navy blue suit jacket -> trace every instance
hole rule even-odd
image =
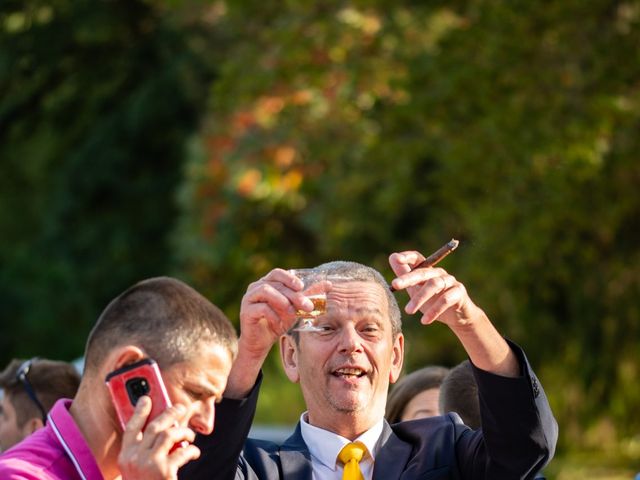
[[[375,456],[373,480],[450,480],[508,480],[531,479],[545,466],[554,454],[558,430],[544,393],[520,348],[511,344],[522,365],[522,375],[517,378],[505,378],[476,369],[474,371],[478,382],[483,429],[474,431],[462,423],[457,414],[452,414],[390,425],[385,423]],[[180,478],[194,480],[229,479],[264,480],[268,479],[303,480],[312,478],[310,454],[300,432],[300,427],[281,445],[272,442],[249,439],[245,442],[255,410],[258,389],[254,388],[249,397],[243,401],[224,400],[217,412],[214,433],[210,436],[197,438],[196,443],[202,450],[201,458],[186,465],[180,472]]]

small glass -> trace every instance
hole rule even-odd
[[[302,310],[296,311],[296,317],[299,321],[298,325],[292,329],[295,331],[300,331],[313,332],[322,331],[322,328],[316,326],[315,320],[326,313],[327,305],[327,292],[331,287],[331,283],[345,278],[338,275],[332,274],[320,269],[298,269],[290,271],[303,281],[304,287],[301,293],[311,300],[314,306],[313,310],[309,312]]]

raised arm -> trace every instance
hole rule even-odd
[[[456,447],[458,465],[464,478],[500,480],[530,479],[553,458],[558,435],[558,429],[545,394],[521,349],[514,344],[510,345],[498,332],[481,308],[474,304],[463,285],[441,268],[418,268],[413,270],[424,258],[418,251],[408,251],[391,254],[390,263],[397,277],[391,284],[397,290],[406,289],[411,297],[405,309],[408,314],[422,313],[422,323],[429,324],[438,321],[447,324],[460,340],[474,366],[482,417],[482,429],[474,432],[465,427],[459,432]]]
[[[397,277],[393,280],[392,285],[396,290],[407,290],[410,300],[404,309],[407,313],[414,314],[419,311],[423,314],[421,321],[424,325],[438,321],[448,325],[459,339],[474,365],[485,371],[508,377],[516,377],[522,373],[517,357],[486,315],[484,311],[474,304],[462,283],[443,269],[433,267],[412,269],[426,258],[418,251],[405,251],[392,254],[389,259],[390,264]]]
[[[311,301],[299,293],[303,286],[301,281],[290,272],[279,268],[271,271],[266,276],[250,285],[242,300],[240,314],[241,331],[239,341],[238,355],[231,370],[224,396],[228,398],[238,399],[243,398],[250,392],[254,385],[267,355],[278,338],[287,331],[295,320],[295,311],[299,309],[309,311],[314,308]]]

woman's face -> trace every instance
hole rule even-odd
[[[436,416],[440,415],[439,406],[439,388],[432,388],[419,393],[408,402],[402,414],[401,420],[403,421]]]

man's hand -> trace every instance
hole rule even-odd
[[[448,325],[453,329],[466,326],[478,319],[484,317],[484,312],[472,302],[463,284],[457,281],[455,277],[447,273],[444,269],[433,267],[412,269],[426,258],[417,251],[406,251],[392,254],[389,259],[390,264],[397,278],[391,283],[396,290],[406,289],[411,298],[404,310],[409,314],[414,314],[419,311],[423,314],[421,321],[424,324],[429,324],[435,321],[439,321]]]
[[[143,432],[143,428],[151,410],[151,400],[148,396],[144,396],[139,399],[133,415],[127,424],[122,439],[122,445],[118,460],[118,464],[123,480],[143,480],[177,479],[178,469],[191,460],[197,459],[200,455],[200,450],[192,444],[196,434],[189,427],[181,427],[188,410],[182,405],[177,404],[169,408],[148,424]],[[173,448],[179,442],[187,442],[188,446]]]
[[[413,268],[426,258],[417,251],[407,251],[392,254],[388,259],[397,278],[391,282],[395,290],[407,289],[410,299],[404,310],[409,314],[414,314],[420,310],[423,314],[421,320],[422,324],[430,324],[437,321],[447,324],[458,337],[468,354],[471,361],[479,368],[502,376],[517,377],[520,373],[520,367],[517,358],[504,339],[495,328],[482,309],[476,306],[470,298],[464,286],[442,268]]]
[[[239,340],[237,357],[228,380],[225,397],[232,398],[243,398],[253,386],[264,361],[272,347],[279,337],[288,331],[296,320],[295,310],[312,311],[313,303],[301,293],[303,282],[290,272],[277,267],[261,279],[249,285],[241,303],[240,316],[241,332]]]
[[[302,281],[289,271],[277,268],[268,273],[265,277],[249,285],[247,291],[242,300],[240,309],[241,337],[243,347],[257,355],[266,355],[281,335],[287,332],[295,320],[295,311],[301,309],[307,311],[314,309],[311,301],[300,293],[303,288]]]

